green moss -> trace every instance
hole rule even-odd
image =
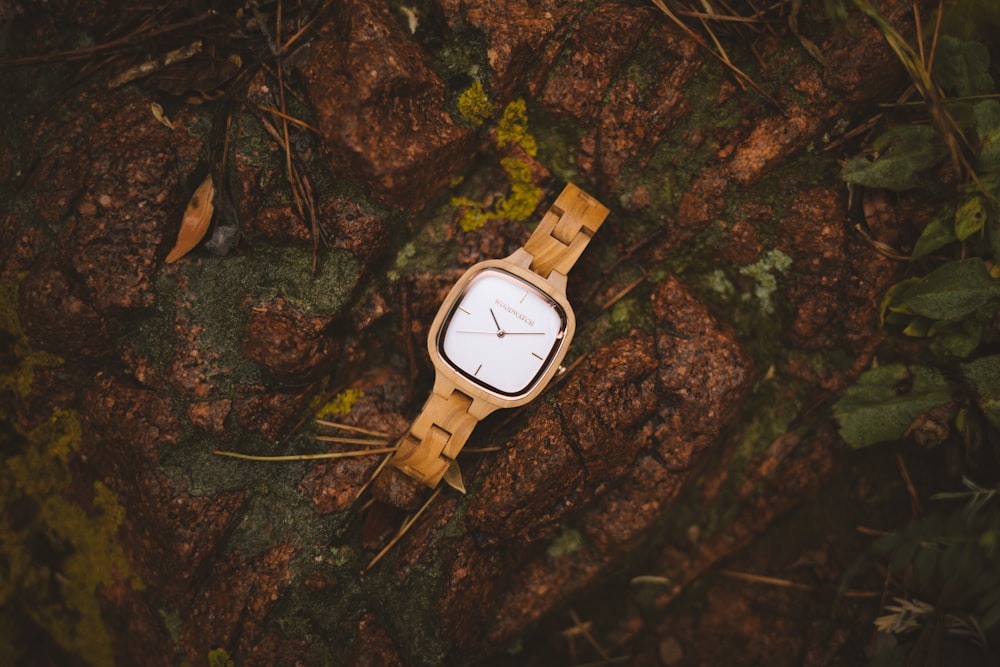
[[[459,96],[458,107],[460,114],[474,126],[478,127],[493,116],[495,109],[494,105],[487,95],[482,84],[477,80]]]
[[[101,616],[100,603],[96,594],[99,587],[124,580],[135,589],[141,589],[142,583],[131,571],[127,558],[118,541],[118,530],[125,513],[113,492],[100,482],[93,484],[94,497],[89,508],[78,507],[63,495],[71,482],[71,474],[66,464],[70,455],[79,445],[81,431],[75,413],[61,410],[30,432],[18,431],[26,446],[22,454],[8,458],[0,472],[0,514],[6,523],[0,533],[0,560],[5,570],[0,577],[0,606],[19,605],[25,615],[67,653],[79,656],[91,665],[113,665],[114,661],[111,641]],[[29,522],[9,523],[26,506],[34,508],[34,519]]]

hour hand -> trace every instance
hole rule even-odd
[[[498,332],[502,331],[502,327],[500,326],[498,321],[494,313],[492,308],[490,308],[489,311],[494,322],[497,330]]]

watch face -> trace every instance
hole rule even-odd
[[[504,396],[514,397],[527,393],[549,367],[565,336],[567,317],[562,307],[537,287],[506,271],[490,268],[482,271],[470,280],[446,317],[438,337],[438,348],[446,362],[471,381],[488,390]]]

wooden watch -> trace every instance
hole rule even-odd
[[[566,276],[608,214],[608,209],[577,187],[569,183],[549,209],[525,245],[506,258],[481,262],[469,268],[453,287],[440,308],[428,333],[428,348],[436,373],[432,393],[407,433],[401,439],[390,464],[433,489],[448,472],[478,422],[497,409],[520,406],[535,399],[556,374],[575,333],[575,316],[566,297]]]

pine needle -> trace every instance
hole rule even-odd
[[[336,443],[341,444],[347,444],[369,446],[385,446],[391,442],[388,440],[365,438],[349,438],[337,436],[316,436],[315,439],[319,441]]]
[[[747,84],[776,108],[781,109],[781,105],[758,84],[745,73],[728,60],[728,58],[724,53],[720,54],[710,47],[704,39],[680,20],[667,6],[663,0],[652,0],[653,4],[663,12],[681,31],[729,69],[740,81]]]
[[[376,555],[368,564],[361,573],[367,572],[385,556],[402,538],[416,522],[422,514],[426,511],[441,492],[443,487],[439,487],[434,492],[422,506],[410,517],[406,520],[397,533]]]
[[[344,452],[331,452],[311,454],[285,455],[253,455],[230,451],[216,450],[212,453],[219,455],[245,460],[258,461],[291,461],[314,460],[349,458],[392,453],[396,451],[396,447],[383,447],[374,449],[356,450]]]
[[[387,440],[391,437],[386,433],[374,430],[327,420],[317,418],[314,420],[316,424],[326,427],[339,429],[350,432],[368,435]]]

